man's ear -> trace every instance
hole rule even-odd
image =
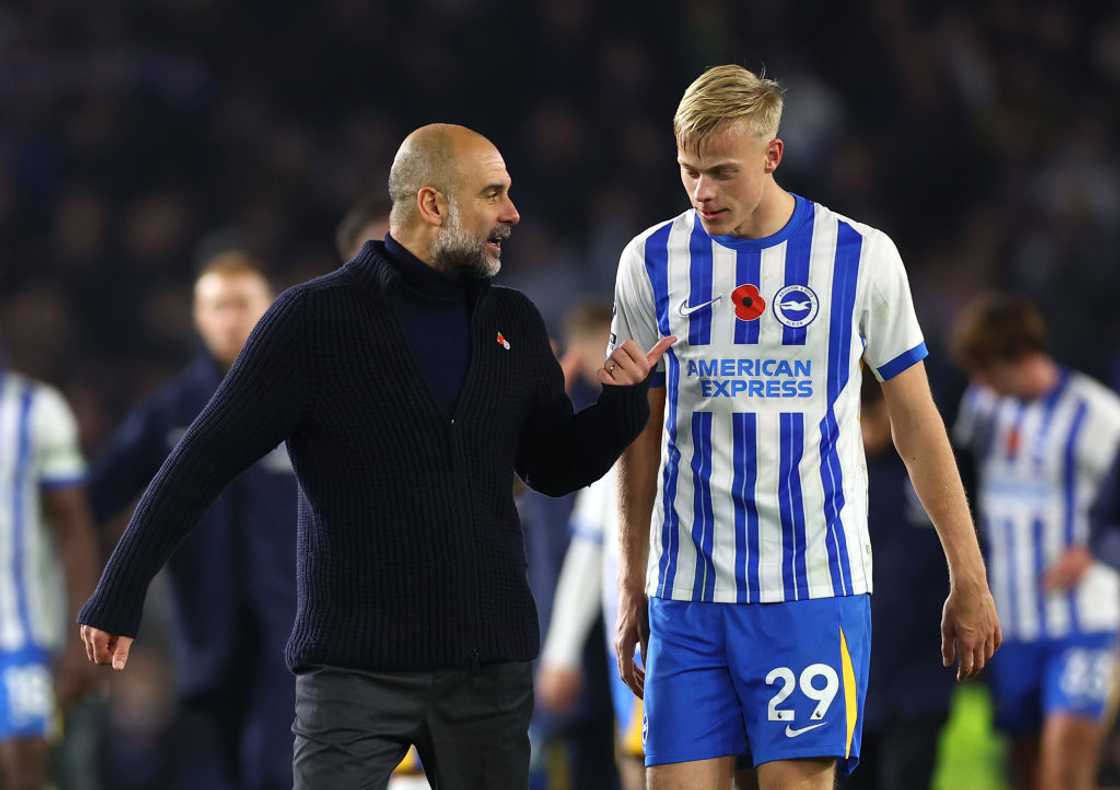
[[[417,192],[417,209],[421,220],[432,226],[441,227],[444,223],[448,214],[448,202],[446,197],[434,187],[424,186]]]

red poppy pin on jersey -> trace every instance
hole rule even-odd
[[[508,340],[507,341],[500,331],[497,334],[497,343],[502,346],[506,351],[510,350],[510,344]]]
[[[746,283],[739,286],[732,291],[731,297],[737,319],[744,321],[754,321],[759,319],[765,310],[766,302],[762,297],[757,286],[751,283]]]

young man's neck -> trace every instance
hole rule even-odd
[[[764,189],[763,196],[755,210],[744,222],[733,231],[733,235],[753,239],[764,238],[780,231],[789,221],[796,207],[796,201],[792,194],[782,189],[772,178]]]

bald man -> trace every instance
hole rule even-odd
[[[489,284],[500,267],[502,245],[519,221],[504,160],[491,142],[462,126],[430,125],[409,134],[395,157],[389,180],[391,231],[384,242],[370,241],[341,269],[283,293],[263,317],[221,386],[149,486],[78,621],[90,660],[124,670],[150,580],[224,486],[268,449],[285,440],[302,489],[297,546],[297,614],[285,657],[296,678],[294,775],[296,789],[382,788],[409,745],[417,746],[432,785],[439,790],[482,790],[527,787],[529,753],[527,727],[532,705],[530,663],[540,648],[536,614],[526,577],[523,539],[511,493],[514,474],[545,494],[561,495],[588,485],[606,472],[647,422],[646,378],[673,338],[662,338],[647,353],[629,342],[617,348],[596,373],[604,389],[596,404],[575,415],[539,313],[523,294]]]

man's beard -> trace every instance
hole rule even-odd
[[[442,229],[435,242],[433,252],[435,267],[442,272],[457,274],[467,278],[480,280],[492,278],[500,271],[501,265],[500,260],[490,258],[486,252],[487,238],[480,239],[471,235],[461,227],[458,208],[454,202],[449,202],[448,224]]]

